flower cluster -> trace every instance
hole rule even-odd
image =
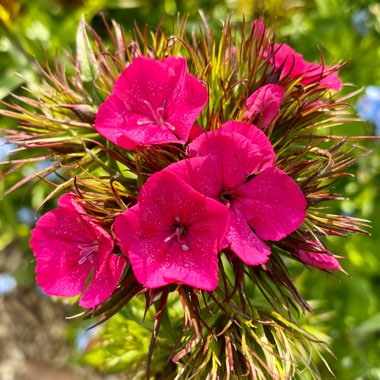
[[[115,53],[111,55],[97,34],[82,22],[78,30],[76,77],[67,79],[63,69],[56,74],[46,69],[46,85],[30,97],[17,97],[29,107],[11,104],[1,114],[21,120],[20,130],[8,132],[7,140],[26,149],[34,162],[48,158],[52,164],[35,175],[56,187],[47,199],[64,190],[56,208],[41,216],[32,232],[30,243],[36,259],[37,282],[48,295],[68,297],[80,296],[79,305],[87,309],[86,317],[102,316],[107,320],[140,294],[146,297],[146,312],[153,304],[156,310],[148,363],[168,304],[169,293],[175,293],[183,311],[183,321],[178,328],[182,336],[171,358],[180,363],[189,352],[193,352],[188,376],[228,378],[229,374],[279,378],[286,372],[289,379],[302,359],[308,368],[309,351],[316,347],[315,338],[299,327],[290,316],[290,310],[296,303],[304,310],[311,310],[297,290],[287,269],[295,261],[326,271],[341,270],[339,260],[324,246],[324,236],[344,236],[353,232],[363,232],[364,221],[348,216],[331,214],[321,202],[340,199],[331,186],[361,155],[353,155],[354,148],[344,149],[349,140],[328,134],[331,127],[348,120],[345,99],[337,94],[343,85],[337,74],[339,67],[309,62],[287,44],[274,42],[273,37],[260,20],[233,30],[229,20],[225,24],[218,44],[208,27],[201,31],[201,43],[186,38],[186,20],[169,39],[158,29],[150,45],[146,33],[136,32],[140,39],[126,44],[119,26],[111,36]],[[60,185],[49,181],[47,175],[60,168]],[[227,361],[216,366],[212,359],[224,352]],[[87,28],[94,37],[95,52],[88,39]],[[11,188],[16,189],[32,178],[25,178]],[[205,363],[202,353],[214,350]],[[15,168],[28,160],[13,160]],[[210,344],[210,331],[216,342]],[[278,342],[271,346],[262,342]],[[285,354],[281,347],[290,347]]]
[[[305,218],[306,200],[301,190],[290,176],[275,166],[276,156],[271,143],[262,130],[249,122],[227,121],[215,131],[206,132],[199,130],[199,136],[187,144],[196,119],[207,101],[207,91],[203,84],[189,73],[184,58],[172,57],[161,60],[138,56],[123,72],[114,85],[112,93],[100,107],[95,120],[95,129],[106,138],[125,149],[132,150],[139,146],[175,143],[186,144],[187,157],[172,164],[151,176],[141,189],[137,204],[115,217],[114,234],[138,281],[147,288],[157,288],[173,283],[185,284],[208,291],[215,290],[218,285],[218,257],[222,249],[231,249],[246,265],[258,265],[267,262],[271,251],[264,241],[279,241],[297,229]],[[90,271],[94,270],[93,277],[80,302],[82,306],[93,307],[107,299],[116,287],[125,266],[125,260],[111,253],[114,245],[112,238],[88,216],[73,196],[67,194],[60,197],[59,208],[41,217],[33,233],[31,245],[37,259],[37,281],[47,294],[66,297],[78,295],[83,291]],[[285,89],[277,85],[267,85],[257,89],[247,100],[244,118],[248,120],[258,120],[262,129],[266,129],[278,118]]]

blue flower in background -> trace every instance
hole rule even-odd
[[[8,294],[12,292],[15,288],[17,284],[16,279],[11,275],[7,273],[0,273],[0,294]]]
[[[24,206],[20,208],[19,208],[16,213],[17,219],[19,223],[26,225],[30,227],[34,226],[36,219],[34,211],[29,207]]]
[[[365,95],[361,98],[359,100],[357,104],[357,109],[359,114],[362,119],[373,122],[376,127],[376,132],[379,136],[380,132],[380,86],[368,86],[365,91]]]
[[[91,343],[91,342],[96,336],[99,332],[100,330],[100,326],[97,326],[89,330],[85,330],[85,331],[81,330],[77,331],[75,343],[76,347],[78,351],[84,353],[87,349]]]
[[[369,33],[369,29],[367,25],[368,22],[370,18],[370,13],[368,9],[362,9],[356,12],[355,12],[353,16],[352,15],[351,23],[354,28],[360,35],[364,36],[368,34]]]
[[[9,141],[4,138],[0,137],[0,162],[2,161],[6,161],[8,158],[10,153],[15,149],[15,145],[7,142]]]

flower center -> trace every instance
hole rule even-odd
[[[81,265],[90,260],[91,264],[93,263],[95,254],[97,254],[99,250],[99,243],[96,241],[94,241],[90,243],[84,243],[79,245],[80,251],[80,259],[78,260],[78,264]]]
[[[165,112],[166,100],[164,100],[161,106],[156,109],[155,110],[151,102],[147,100],[142,101],[144,102],[144,103],[147,107],[149,111],[150,115],[142,118],[137,121],[138,126],[139,125],[143,125],[150,124],[154,123],[161,127],[166,127],[171,130],[174,131],[175,129],[176,128],[165,120]]]
[[[234,190],[222,190],[220,194],[220,199],[223,204],[228,208],[231,206],[231,202],[233,199],[233,193],[236,191]]]
[[[178,241],[177,242],[181,245],[182,250],[187,251],[189,250],[189,247],[184,240],[184,236],[186,231],[186,227],[182,224],[181,225],[180,219],[177,215],[175,218],[174,230],[173,233],[164,239],[165,244],[166,243],[173,240],[173,239]]]

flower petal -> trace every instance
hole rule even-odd
[[[305,210],[306,202],[304,195],[292,178],[278,168],[273,167],[266,169],[251,180],[243,185],[236,195],[234,201],[234,205],[241,211],[251,227],[252,227],[258,236],[265,240],[271,240],[278,241],[297,229],[302,223],[306,216]]]
[[[224,130],[216,130],[218,131],[205,133],[193,141],[189,146],[189,153],[190,157],[205,156],[209,157],[213,162],[213,167],[211,173],[219,172],[222,179],[222,190],[230,190],[239,187],[247,178],[251,174],[256,171],[260,167],[267,164],[266,158],[258,151],[257,146],[253,145],[247,138],[240,134],[231,132]]]
[[[321,85],[327,89],[331,89],[335,91],[339,91],[342,87],[342,82],[338,76],[336,72],[332,72],[332,68],[329,66],[323,66],[316,63],[311,63],[305,62],[306,70],[303,75],[301,82],[303,85],[307,85],[317,81]]]
[[[122,275],[126,262],[124,258],[111,253],[99,254],[98,264],[95,266],[93,276],[89,285],[85,291],[79,302],[80,307],[92,308],[101,303],[109,298],[115,289]]]
[[[296,250],[296,256],[304,263],[323,270],[340,270],[342,269],[338,260],[338,259],[331,254],[320,253],[304,251],[305,250]]]
[[[271,123],[277,120],[280,114],[280,109],[283,99],[285,90],[281,86],[274,84],[268,84],[257,89],[247,100],[246,105],[247,109],[244,114],[244,118],[254,123],[263,129],[267,128]]]
[[[85,285],[92,267],[89,261],[79,265],[81,244],[91,244],[94,238],[88,235],[88,230],[84,227],[83,222],[75,212],[62,208],[58,208],[47,213],[40,218],[32,232],[30,244],[36,257],[37,264],[36,268],[37,282],[48,295],[73,297],[81,293]]]
[[[142,56],[139,56],[126,68],[116,82],[113,88],[112,93],[120,98],[125,103],[126,109],[140,115],[151,114],[147,105],[143,100],[151,102],[152,108],[156,109],[162,106],[165,101],[171,96],[178,82],[183,83],[185,78],[186,70],[186,60],[183,58],[176,58],[177,65],[168,64],[164,61],[157,60]]]
[[[245,122],[228,121],[221,126],[219,130],[221,131],[237,133],[243,136],[249,140],[253,146],[256,151],[257,157],[258,157],[255,162],[256,164],[254,168],[253,167],[253,172],[261,171],[264,168],[273,166],[275,162],[276,158],[274,150],[272,145],[265,133],[253,125]]]
[[[166,107],[168,111],[168,122],[175,127],[174,133],[182,140],[187,141],[188,140],[195,121],[206,103],[208,99],[208,95],[206,87],[197,79],[189,73],[186,72],[183,83],[177,83],[176,87],[172,94],[168,99]],[[165,63],[173,62],[179,59],[175,57],[171,57],[164,60]]]
[[[222,173],[216,161],[212,160],[208,157],[194,157],[189,159],[185,159],[172,164],[163,170],[172,173],[178,176],[188,184],[195,190],[211,198],[219,200],[221,190],[223,189]],[[213,176],[209,174],[213,172]]]
[[[262,264],[268,261],[270,253],[269,247],[251,230],[243,216],[238,209],[232,208],[230,210],[230,222],[227,230],[226,237],[227,242],[231,244],[231,248],[234,252],[242,261],[248,265],[257,265]]]
[[[181,142],[172,132],[169,128],[162,127],[152,122],[142,121],[150,117],[138,114],[133,110],[126,109],[125,102],[118,96],[114,95],[110,95],[102,105],[100,106],[96,116],[95,129],[102,135],[115,144],[125,149],[130,150],[136,149],[137,145],[145,145],[158,144],[172,142]]]

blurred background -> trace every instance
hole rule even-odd
[[[274,24],[278,40],[286,40],[309,61],[320,60],[321,50],[326,63],[349,62],[339,76],[354,89],[362,88],[363,92],[351,102],[366,122],[338,127],[334,134],[365,135],[376,135],[380,133],[380,34],[380,2],[372,0],[136,0],[0,0],[0,100],[11,101],[10,92],[19,92],[27,80],[39,81],[33,61],[68,60],[67,53],[75,49],[75,33],[81,14],[101,35],[102,22],[99,12],[103,12],[106,18],[115,18],[127,32],[133,28],[134,22],[154,28],[164,14],[190,14],[190,24],[199,22],[198,11],[202,9],[213,28],[220,31],[221,20],[232,11],[232,20],[251,20],[263,14],[266,24]],[[139,378],[139,366],[143,366],[149,339],[148,330],[120,314],[103,327],[85,333],[85,324],[79,320],[66,321],[64,317],[76,314],[78,310],[74,306],[49,299],[36,287],[34,277],[34,261],[28,245],[30,230],[35,225],[35,212],[49,190],[43,182],[32,186],[27,185],[0,200],[0,380],[49,379],[112,379]],[[340,262],[347,274],[342,273],[332,276],[316,270],[304,270],[298,275],[297,283],[302,295],[313,305],[314,313],[303,320],[304,325],[319,337],[328,341],[336,357],[328,357],[329,363],[338,380],[380,379],[380,153],[379,142],[373,141],[364,145],[373,152],[352,169],[353,177],[342,182],[337,190],[351,199],[329,205],[338,212],[372,220],[371,236],[354,236],[344,239],[331,239],[329,247],[335,254],[347,257]],[[37,170],[31,165],[6,176],[5,167],[0,167],[0,197],[13,183]],[[15,121],[0,118],[0,162],[8,159],[13,148],[1,138],[1,129],[11,128]],[[333,378],[321,365],[322,379]],[[49,163],[39,162],[39,170]],[[127,337],[138,337],[138,344]]]

